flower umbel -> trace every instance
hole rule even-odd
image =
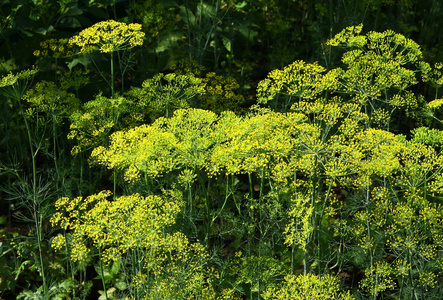
[[[136,23],[128,24],[111,20],[110,20],[97,23],[90,27],[85,29],[69,40],[69,45],[75,45],[80,47],[80,53],[89,53],[97,49],[102,53],[108,53],[121,50],[129,49],[143,44],[143,38],[145,34],[141,30],[141,25]]]

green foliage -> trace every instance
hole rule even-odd
[[[143,27],[144,32],[146,32],[148,37],[154,38],[166,27],[170,26],[174,21],[174,16],[172,10],[167,7],[163,4],[156,0],[149,0],[145,1],[135,1],[131,4],[130,8],[133,13],[135,18],[138,19]]]

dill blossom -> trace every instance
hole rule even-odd
[[[44,41],[40,43],[40,49],[33,52],[34,56],[39,57],[50,57],[55,58],[72,57],[74,54],[71,47],[68,43],[68,39],[63,38],[61,39],[49,39]]]
[[[69,46],[78,46],[80,49],[80,53],[89,53],[95,50],[97,50],[102,53],[108,53],[127,49],[142,45],[143,43],[144,32],[141,31],[141,25],[136,23],[128,24],[111,20],[107,20],[95,24],[90,27],[85,29],[75,36],[69,39]]]
[[[75,96],[75,95],[57,87],[53,82],[41,81],[36,84],[34,88],[29,90],[23,97],[23,100],[29,103],[30,107],[27,111],[27,116],[39,116],[39,120],[44,118],[40,115],[43,113],[52,118],[54,123],[61,123],[63,119],[69,116],[80,107],[80,101]]]
[[[340,285],[338,279],[330,275],[319,276],[312,274],[308,274],[304,275],[288,275],[284,278],[284,282],[277,288],[269,288],[260,295],[267,300],[292,299],[296,300],[313,299],[337,299],[350,300],[354,299],[349,292],[344,293],[340,292]]]
[[[37,68],[32,68],[34,69],[30,69],[24,70],[15,74],[14,75],[11,71],[8,75],[2,77],[0,81],[0,88],[9,87],[9,86],[13,86],[17,83],[22,80],[28,80],[32,79],[35,74],[39,71]]]
[[[108,190],[85,198],[79,197],[73,199],[61,198],[56,202],[57,213],[52,217],[51,222],[53,226],[60,226],[73,232],[73,239],[71,245],[70,259],[80,265],[85,263],[97,248],[100,254],[100,259],[103,263],[108,265],[114,262],[121,264],[126,270],[126,275],[131,275],[132,286],[148,299],[152,297],[171,297],[175,299],[196,295],[203,290],[212,295],[214,295],[209,283],[203,276],[208,255],[205,248],[201,244],[195,243],[190,243],[184,234],[171,230],[171,226],[175,224],[175,217],[181,209],[180,205],[173,201],[157,196],[150,196],[144,197],[138,194],[118,197],[113,201],[106,199],[112,195]],[[53,239],[52,245],[55,250],[60,250],[68,242],[60,235]],[[137,258],[137,263],[133,262],[132,257]],[[90,242],[93,247],[87,246]],[[187,287],[183,288],[185,283]]]
[[[141,25],[136,23],[128,24],[111,20],[110,20],[97,23],[83,30],[77,35],[70,38],[68,44],[72,47],[77,46],[80,54],[87,54],[96,51],[110,55],[110,80],[107,79],[105,75],[101,74],[102,78],[106,81],[111,89],[111,93],[114,98],[115,92],[114,52],[124,51],[142,45],[145,33],[141,31]],[[121,63],[122,57],[119,55],[118,58]],[[122,80],[122,91],[124,87]],[[123,74],[125,72],[121,70]]]

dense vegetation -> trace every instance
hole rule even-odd
[[[0,3],[0,298],[10,299],[440,299],[443,292],[443,137],[442,124],[443,48],[436,33],[443,20],[440,1],[378,0],[353,1],[263,0],[249,1],[229,0],[171,1],[139,0],[11,0]]]

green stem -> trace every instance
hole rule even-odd
[[[106,300],[108,300],[107,289],[106,291],[106,286],[104,278],[104,272],[103,263],[101,258],[102,258],[101,252],[101,248],[99,248],[99,260],[101,276],[102,283],[105,295]]]
[[[192,193],[191,184],[188,184],[188,200],[190,208],[189,209],[190,215],[192,215],[193,207],[193,202]]]
[[[253,190],[252,177],[251,173],[248,173],[249,184],[250,190],[250,196],[252,200],[253,198]]]
[[[412,267],[408,269],[408,274],[411,290],[411,294],[410,299],[414,299],[415,292],[414,279],[413,281],[412,271]],[[411,253],[410,249],[408,249],[407,254],[407,261],[408,265],[412,266],[411,259]]]
[[[223,204],[221,208],[218,212],[213,218],[212,216],[211,225],[210,227],[212,227],[213,222],[219,217],[223,210],[227,202],[228,197],[230,196],[229,189],[229,177],[227,174],[226,184],[225,199]]]
[[[26,118],[25,113],[21,104],[21,97],[16,99],[18,103],[21,115],[23,116],[24,123],[26,128],[31,157],[32,169],[32,202],[34,221],[36,230],[39,252],[40,266],[40,270],[43,282],[44,293],[46,297],[48,293],[46,282],[46,278],[44,269],[41,242],[42,239],[41,234],[41,222],[39,222],[40,214],[40,209],[37,197],[37,181],[36,179],[37,175],[36,160],[36,156],[40,149],[40,145],[34,150],[32,141],[31,130],[28,122]]]
[[[60,182],[60,172],[58,167],[57,156],[57,143],[56,132],[56,128],[55,119],[53,115],[52,126],[53,124],[53,156],[55,169],[57,178],[56,183],[57,190],[58,190]]]
[[[111,89],[112,96],[113,98],[115,93],[114,88],[114,52],[111,52],[111,60],[110,64],[111,68],[111,83],[110,81]]]

